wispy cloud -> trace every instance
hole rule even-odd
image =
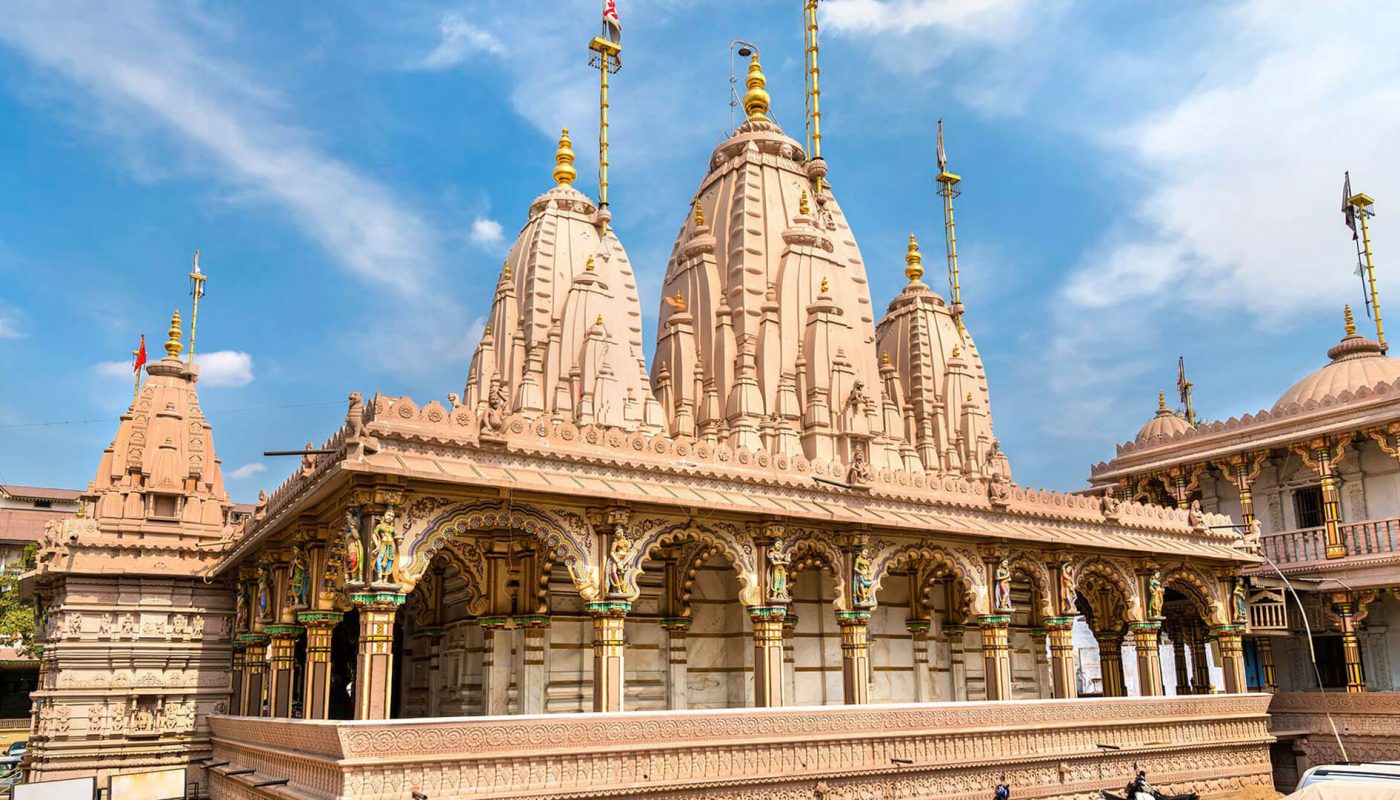
[[[439,27],[439,41],[432,51],[412,64],[413,68],[428,70],[448,69],[460,65],[476,52],[497,56],[507,54],[507,48],[496,36],[470,23],[457,13],[450,12],[443,15]]]
[[[17,311],[0,306],[0,339],[16,339],[23,338],[24,334],[19,325],[19,316]]]
[[[473,221],[471,228],[470,238],[473,243],[482,247],[495,248],[504,242],[504,232],[501,223],[493,219],[487,218],[478,218]]]
[[[228,350],[197,354],[196,359],[199,370],[199,382],[201,386],[216,387],[239,388],[254,382],[253,358],[246,352]]]
[[[234,480],[245,480],[258,474],[266,472],[267,468],[265,464],[258,462],[251,462],[228,472],[227,477]]]

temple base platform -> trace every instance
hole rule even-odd
[[[1097,789],[1122,790],[1136,763],[1163,792],[1198,792],[1204,800],[1232,797],[1248,787],[1272,787],[1267,694],[734,709],[358,721],[325,721],[211,716],[214,762],[229,762],[208,771],[212,800],[267,798],[319,800],[407,800],[416,791],[430,798],[759,798],[988,800],[1003,775],[1017,800],[1097,797]],[[286,785],[256,786],[283,778]]]

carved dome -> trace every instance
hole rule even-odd
[[[714,152],[671,254],[664,281],[652,382],[672,433],[811,459],[850,462],[856,442],[869,442],[868,455],[874,467],[902,467],[898,446],[887,439],[879,401],[881,380],[874,348],[874,324],[869,287],[858,245],[827,182],[824,161],[807,157],[802,147],[768,118],[763,76],[756,55],[750,65],[744,102],[747,118]]]
[[[571,145],[566,128],[559,141],[554,176],[557,184],[532,202],[526,224],[516,238],[500,274],[488,322],[473,357],[464,393],[465,404],[479,411],[489,403],[494,391],[505,398],[506,410],[533,416],[545,413],[580,424],[596,424],[659,431],[663,417],[650,389],[643,353],[641,315],[636,283],[627,256],[608,222],[611,216],[571,185],[575,175]]]
[[[1362,388],[1371,388],[1380,383],[1390,384],[1400,378],[1400,359],[1386,356],[1387,346],[1357,334],[1349,305],[1345,310],[1346,335],[1327,352],[1330,362],[1297,382],[1284,393],[1275,404],[1274,408],[1285,408],[1295,403],[1302,405],[1311,400],[1320,402],[1330,396],[1334,397],[1344,391],[1354,392]]]
[[[1141,443],[1168,439],[1192,429],[1190,423],[1183,417],[1167,407],[1164,394],[1159,392],[1159,406],[1156,413],[1138,432],[1135,441]]]

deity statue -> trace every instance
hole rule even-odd
[[[1148,578],[1148,588],[1147,619],[1159,619],[1162,615],[1164,599],[1164,588],[1160,576],[1160,571],[1154,570]]]
[[[874,579],[871,573],[872,566],[866,551],[862,549],[856,557],[853,566],[852,603],[856,606],[873,606]]]
[[[868,433],[868,423],[866,417],[866,411],[869,401],[865,394],[865,385],[863,380],[856,379],[847,397],[842,410],[843,412],[846,433]]]
[[[1061,600],[1061,613],[1067,615],[1075,615],[1078,611],[1076,602],[1077,594],[1077,586],[1070,568],[1068,564],[1062,564],[1059,573],[1059,581]]]
[[[491,389],[488,400],[488,406],[482,417],[481,428],[482,433],[491,433],[498,432],[503,428],[506,414],[507,399],[506,390],[502,384],[497,383]]]
[[[631,542],[619,525],[614,533],[609,553],[606,574],[606,586],[608,594],[626,594],[625,582],[628,558],[631,548]]]
[[[258,619],[265,622],[271,620],[270,594],[267,570],[264,566],[259,566],[257,580],[257,607]]]
[[[345,574],[347,582],[358,584],[362,583],[364,578],[363,568],[364,558],[364,550],[360,532],[361,520],[357,509],[351,508],[346,510],[344,531],[345,553]]]
[[[1002,560],[998,561],[994,571],[995,595],[995,612],[1008,613],[1013,610],[1011,594],[1011,574],[1006,562],[1003,558]]]
[[[245,631],[249,630],[247,589],[245,584],[240,583],[236,592],[235,625],[235,631]]]
[[[288,597],[289,605],[293,608],[306,608],[308,604],[309,579],[305,554],[303,549],[299,545],[294,552],[290,568],[288,583]]]
[[[1116,515],[1119,507],[1119,501],[1115,493],[1114,489],[1110,487],[1105,489],[1100,500],[1102,513],[1106,518],[1110,518]]]
[[[1247,618],[1247,608],[1246,591],[1244,582],[1241,578],[1236,578],[1233,585],[1231,601],[1232,601],[1232,623],[1241,624],[1245,622]]]
[[[397,531],[395,525],[395,514],[391,506],[384,513],[372,532],[374,583],[392,583],[397,553]]]
[[[988,492],[989,500],[994,504],[1004,504],[1008,502],[1010,494],[1010,486],[1003,476],[1000,471],[996,471],[991,474],[988,484]]]
[[[769,563],[768,576],[768,598],[770,602],[789,602],[791,598],[787,585],[788,567],[791,561],[791,556],[784,551],[782,539],[775,539],[768,549],[768,559]]]
[[[1200,529],[1205,527],[1204,517],[1200,501],[1194,498],[1190,504],[1188,511],[1187,518],[1188,524],[1194,529]]]
[[[856,487],[868,486],[873,478],[872,470],[863,448],[858,446],[853,449],[852,458],[848,472],[848,483]]]

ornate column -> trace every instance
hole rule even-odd
[[[1143,696],[1159,696],[1164,694],[1159,647],[1160,639],[1160,622],[1131,622],[1130,627],[1137,656],[1139,689],[1139,694]]]
[[[1192,661],[1192,685],[1194,694],[1213,694],[1213,689],[1210,678],[1209,663],[1206,650],[1207,644],[1200,623],[1193,623],[1190,635],[1190,645]]]
[[[965,626],[949,624],[946,628],[949,644],[949,667],[950,689],[949,696],[955,701],[967,701],[967,680],[964,644]]]
[[[482,687],[482,714],[488,716],[504,715],[508,713],[509,687],[511,672],[512,633],[505,628],[507,620],[505,616],[489,616],[478,619],[483,636]]]
[[[798,616],[791,614],[790,609],[783,622],[784,647],[784,664],[783,669],[784,675],[785,697],[796,703],[796,684],[795,679],[796,669],[795,646],[795,629],[798,623]]]
[[[1359,693],[1365,691],[1365,683],[1358,637],[1355,626],[1355,602],[1351,593],[1342,592],[1332,594],[1331,598],[1334,610],[1339,620],[1347,682],[1346,689],[1348,693]]]
[[[597,712],[622,711],[624,694],[624,658],[625,640],[624,627],[625,617],[631,607],[630,602],[621,600],[587,603],[586,610],[594,619],[593,652],[593,710]]]
[[[1269,693],[1277,693],[1277,687],[1272,646],[1272,637],[1266,635],[1257,637],[1255,641],[1260,663],[1264,684],[1263,689]]]
[[[787,610],[782,606],[758,606],[748,609],[753,629],[754,655],[754,702],[756,707],[774,707],[784,705],[783,682],[783,625]]]
[[[838,611],[836,615],[841,634],[843,685],[843,702],[847,704],[863,704],[868,702],[868,691],[870,675],[868,629],[870,611],[859,610],[855,611]]]
[[[244,666],[244,683],[242,692],[243,706],[242,714],[248,716],[266,716],[264,705],[266,688],[268,635],[259,633],[241,634],[239,640],[244,646],[245,657]]]
[[[688,708],[688,633],[692,624],[692,619],[688,617],[662,619],[661,626],[666,633],[667,645],[667,662],[666,707],[670,710],[680,710]]]
[[[343,613],[330,611],[312,611],[298,613],[298,621],[305,627],[307,635],[303,698],[303,717],[310,720],[323,720],[328,718],[331,686],[331,649],[334,629],[343,617]]]
[[[1224,674],[1225,692],[1231,694],[1248,692],[1242,646],[1243,625],[1224,625],[1212,627],[1211,632],[1216,641]]]
[[[1102,696],[1107,697],[1126,697],[1121,649],[1123,635],[1116,631],[1095,631],[1094,635],[1098,643],[1102,681]]]
[[[550,617],[542,615],[515,616],[514,623],[522,632],[522,668],[518,678],[518,706],[521,713],[530,714],[544,713],[547,686],[546,637],[550,623]],[[438,647],[434,644],[435,654]]]
[[[929,619],[908,618],[906,622],[906,629],[911,635],[913,646],[914,675],[917,702],[933,702],[932,679],[929,660],[929,639],[930,623]]]
[[[292,716],[292,707],[296,641],[300,637],[302,630],[299,625],[287,624],[266,625],[266,630],[270,638],[268,693],[269,716],[285,718]]]
[[[1192,694],[1192,690],[1188,665],[1187,644],[1183,626],[1177,624],[1168,631],[1172,646],[1176,679],[1175,691],[1178,696]]]
[[[1326,557],[1330,559],[1346,557],[1347,548],[1340,531],[1340,501],[1335,466],[1343,457],[1352,438],[1351,433],[1334,439],[1322,436],[1303,444],[1297,445],[1293,448],[1302,458],[1303,462],[1319,476],[1323,500],[1324,525],[1326,538]]]
[[[1048,688],[1050,682],[1047,652],[1048,629],[1044,627],[1033,628],[1028,631],[1031,641],[1037,698],[1045,698],[1053,695],[1052,690]]]
[[[243,713],[243,693],[245,680],[245,645],[236,640],[232,645],[232,661],[230,679],[230,697],[228,705],[228,713],[232,715],[238,715]]]
[[[405,600],[405,595],[393,590],[375,590],[353,594],[352,600],[359,610],[359,648],[355,678],[355,719],[389,719],[393,687],[393,664],[392,651],[397,610]]]
[[[1052,697],[1057,698],[1072,698],[1077,696],[1077,686],[1074,649],[1072,636],[1074,617],[1058,617],[1046,620],[1049,641],[1050,655],[1050,671],[1052,683]]]
[[[988,615],[980,618],[979,625],[982,635],[982,646],[984,662],[984,675],[986,696],[986,700],[1008,700],[1012,698],[1011,671],[1009,641],[1009,629],[1010,617],[1003,615]]]
[[[1242,526],[1248,531],[1256,517],[1252,494],[1252,485],[1257,478],[1267,457],[1267,451],[1258,451],[1233,454],[1215,464],[1231,480],[1238,494],[1241,506]]]

